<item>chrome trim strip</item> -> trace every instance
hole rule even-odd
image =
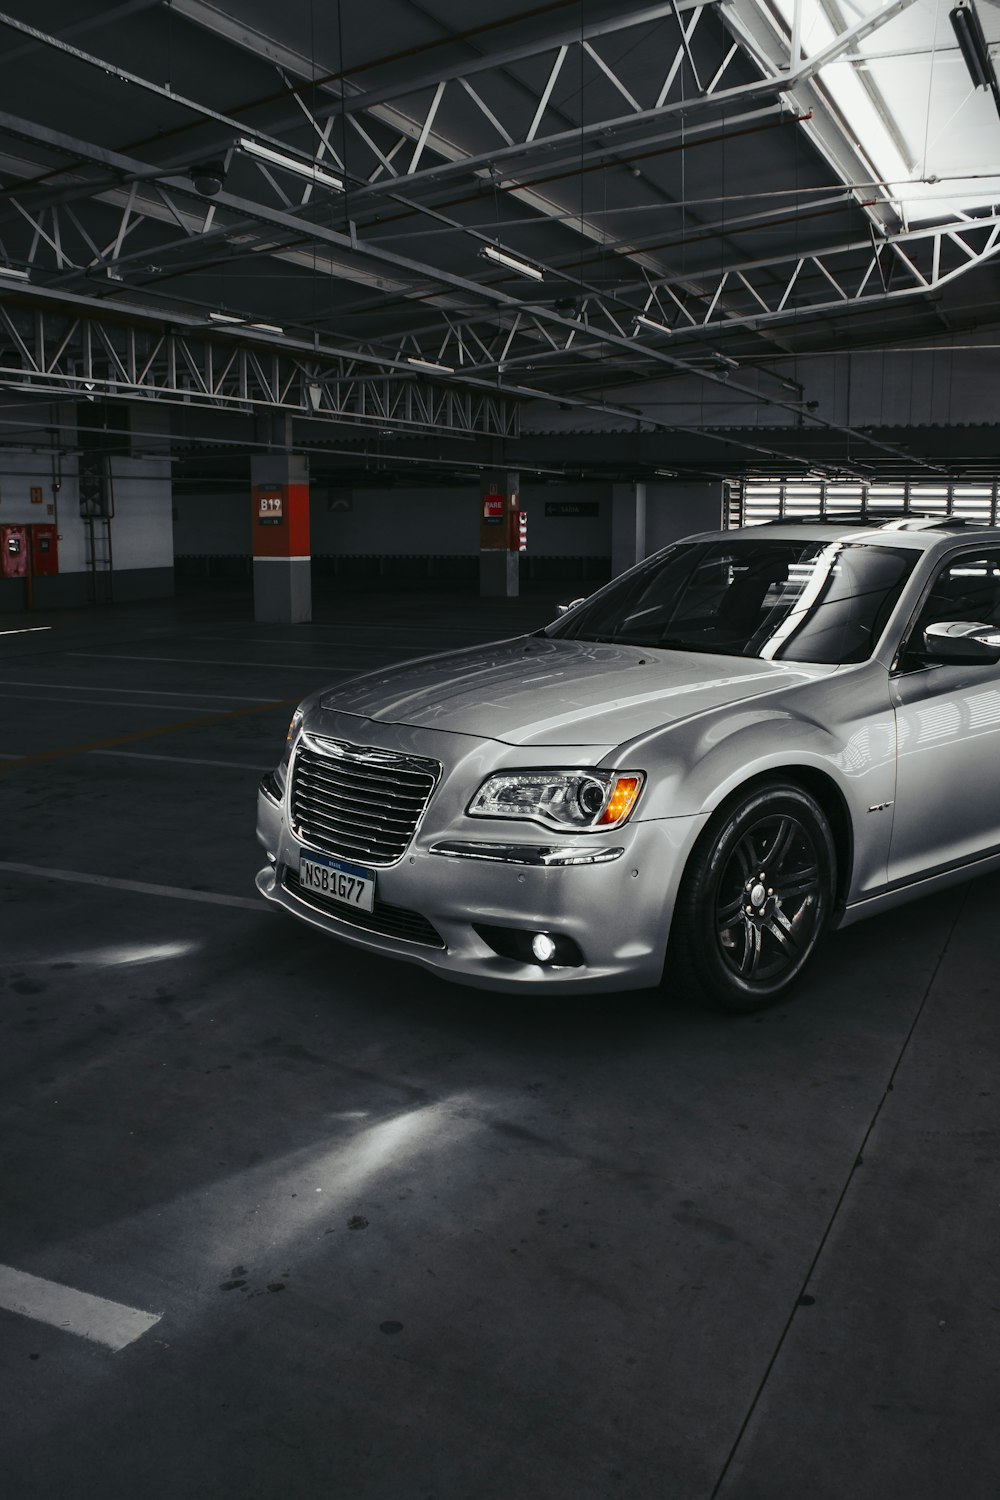
[[[625,852],[623,847],[594,849],[576,846],[550,847],[534,845],[519,845],[465,841],[444,841],[431,846],[430,853],[451,857],[543,867],[557,867],[600,864],[613,861],[621,857]]]
[[[866,899],[876,899],[883,894],[892,894],[910,887],[917,888],[926,882],[961,872],[971,879],[979,873],[978,867],[1000,856],[1000,845],[994,845],[982,850],[971,858],[962,858],[948,861],[921,871],[917,874],[888,882],[882,889]]]
[[[315,752],[332,760],[340,759],[349,762],[403,772],[410,775],[433,776],[435,788],[442,772],[442,763],[431,757],[422,757],[372,746],[363,746],[310,731],[303,728],[300,737],[308,743]]]

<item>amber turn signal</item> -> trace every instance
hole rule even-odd
[[[623,776],[618,779],[607,805],[595,826],[614,826],[623,821],[630,813],[638,797],[642,782],[642,778],[635,776]]]

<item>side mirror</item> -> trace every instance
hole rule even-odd
[[[561,603],[556,606],[558,614],[562,615],[568,612],[584,602],[585,602],[585,596],[582,596],[565,603]]]
[[[931,624],[924,630],[924,652],[930,659],[946,663],[985,664],[1000,662],[1000,627],[976,622],[952,621]]]

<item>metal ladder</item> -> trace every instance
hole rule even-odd
[[[85,519],[86,547],[86,564],[89,576],[89,602],[94,605],[111,603],[113,599],[113,561],[111,520],[110,516],[90,516]]]

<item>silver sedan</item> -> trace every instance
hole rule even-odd
[[[257,832],[268,858],[256,882],[264,897],[334,937],[463,982],[498,990],[572,993],[656,985],[692,987],[716,1007],[743,1012],[776,1000],[797,979],[826,931],[1000,865],[1000,533],[940,517],[884,522],[784,523],[691,537],[639,564],[535,634],[373,671],[309,695],[294,713],[282,759],[259,789]]]

